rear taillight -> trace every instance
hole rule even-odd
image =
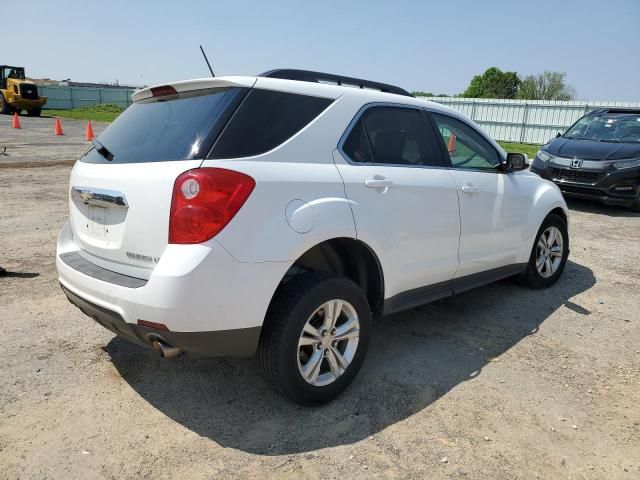
[[[218,168],[201,168],[188,171],[180,175],[176,180],[174,186],[171,206],[169,232],[169,243],[180,244],[191,244],[204,242],[212,238],[227,225],[243,205],[255,187],[254,179],[240,172]]]

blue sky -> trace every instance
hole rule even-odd
[[[640,0],[518,0],[360,1],[334,0],[253,2],[244,0],[224,1],[62,1],[38,0],[29,2],[29,10],[37,13],[26,22],[3,21],[4,46],[1,63],[25,65],[30,76],[83,81],[116,81],[139,85],[206,76],[208,72],[197,46],[202,43],[213,63],[215,74],[253,74],[279,67],[314,69],[397,84],[407,89],[453,94],[463,91],[474,75],[493,65],[523,75],[550,70],[565,72],[579,99],[640,101]]]

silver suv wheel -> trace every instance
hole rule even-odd
[[[258,360],[265,379],[277,390],[299,404],[311,406],[324,404],[334,399],[352,382],[362,365],[368,348],[372,328],[370,304],[362,289],[350,279],[324,272],[312,271],[295,276],[279,288],[270,306],[261,335],[258,351]]]
[[[357,313],[351,304],[343,300],[334,299],[325,303],[315,310],[304,325],[298,341],[298,369],[303,378],[310,384],[314,386],[322,386],[330,384],[339,378],[347,369],[353,360],[358,347],[360,332],[360,325]]]
[[[536,267],[540,275],[545,278],[548,278],[555,274],[561,264],[563,255],[563,236],[560,230],[556,226],[551,226],[544,231],[538,240],[536,254]]]

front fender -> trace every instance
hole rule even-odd
[[[564,212],[566,218],[569,219],[569,211],[561,192],[557,186],[551,182],[543,180],[535,191],[532,204],[526,219],[523,230],[523,246],[518,256],[520,264],[528,262],[538,231],[544,220],[553,210],[560,209]]]

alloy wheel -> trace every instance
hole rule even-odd
[[[310,384],[316,386],[325,386],[335,381],[346,371],[353,360],[357,350],[360,333],[360,325],[358,316],[353,306],[344,300],[334,299],[325,303],[315,310],[305,324],[298,341],[298,356],[297,361],[300,374]]]
[[[557,271],[561,264],[564,251],[563,248],[564,240],[561,232],[556,226],[551,226],[544,231],[538,240],[536,254],[536,267],[539,274],[544,278],[548,278],[554,275]]]

